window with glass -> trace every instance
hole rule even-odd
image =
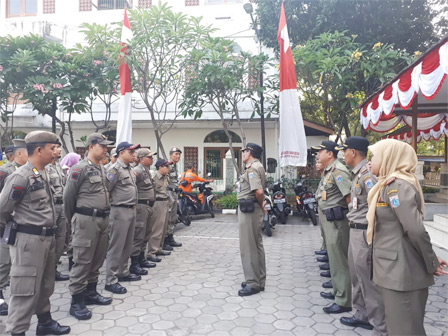
[[[98,10],[108,10],[117,9],[132,8],[132,0],[98,0]]]
[[[37,14],[37,0],[8,0],[6,1],[7,7],[6,6],[7,13],[7,17],[33,16]]]
[[[210,148],[204,148],[204,155],[205,159],[204,168],[204,175],[211,173],[211,178],[219,180],[223,178],[223,161],[227,152],[229,149],[228,147],[224,147],[214,148],[208,147]],[[238,165],[242,164],[241,163],[241,148],[233,147],[234,151],[234,154],[237,159]]]

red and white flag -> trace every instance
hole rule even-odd
[[[132,91],[130,69],[126,57],[128,53],[128,47],[129,41],[133,38],[133,34],[131,28],[126,9],[125,7],[124,19],[121,37],[121,47],[119,59],[119,71],[121,90],[121,97],[119,107],[117,122],[117,129],[116,144],[126,141],[127,142],[132,143],[132,110],[131,112],[132,104]]]
[[[293,166],[306,166],[307,160],[307,145],[305,132],[297,89],[296,75],[287,27],[285,12],[283,3],[282,1],[277,39],[280,47],[280,99],[279,103],[280,121],[279,153],[280,155],[280,167]]]

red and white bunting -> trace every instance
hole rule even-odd
[[[306,166],[307,160],[307,145],[304,125],[298,95],[295,69],[287,27],[285,12],[283,3],[282,1],[277,39],[280,47],[280,102],[279,100],[280,122],[279,153],[280,159],[280,167],[293,166]]]

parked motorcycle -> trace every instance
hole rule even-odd
[[[188,211],[187,206],[187,197],[185,192],[181,189],[179,189],[178,198],[178,206],[177,208],[178,222],[180,222],[187,226],[190,226],[191,222],[191,217]]]
[[[316,217],[317,209],[317,203],[314,194],[310,191],[308,189],[304,184],[306,179],[302,175],[302,179],[296,183],[294,190],[296,195],[296,205],[298,213],[306,218],[311,219],[313,225],[316,226],[317,224],[317,215]]]
[[[290,214],[291,210],[290,206],[287,202],[286,195],[286,191],[281,181],[278,181],[274,183],[272,188],[273,192],[273,204],[272,208],[275,215],[280,221],[282,224],[286,224],[287,216]]]
[[[200,194],[202,194],[204,202],[203,202],[198,198],[198,194],[192,193],[183,192],[186,202],[184,206],[189,216],[196,215],[205,214],[209,213],[212,218],[216,217],[215,216],[212,200],[214,196],[212,192],[212,188],[207,186],[210,182],[200,182],[202,183],[197,183],[192,186],[194,188],[198,188]]]
[[[265,210],[267,211],[264,215],[263,220],[263,224],[262,231],[269,237],[273,236],[272,235],[272,230],[274,230],[277,222],[277,219],[274,213],[272,204],[272,200],[269,194],[269,192],[267,188],[266,187],[265,194]]]

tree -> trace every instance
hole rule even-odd
[[[285,0],[284,2],[289,35],[293,45],[301,44],[326,32],[347,31],[349,35],[358,35],[358,43],[369,44],[380,42],[387,44],[394,44],[398,50],[406,50],[411,53],[425,49],[438,40],[446,30],[446,5],[444,0],[307,0]],[[254,0],[257,4],[257,14],[262,31],[262,41],[266,46],[277,49],[277,33],[281,0]]]
[[[130,22],[134,36],[130,44],[130,53],[128,57],[128,63],[135,77],[132,84],[139,93],[150,114],[157,143],[157,152],[166,157],[165,151],[161,140],[163,135],[171,129],[175,121],[182,113],[177,109],[179,98],[186,84],[185,71],[189,62],[189,54],[198,47],[201,41],[206,38],[214,30],[201,24],[201,18],[192,17],[179,13],[175,13],[166,3],[160,3],[150,8],[130,11]],[[170,107],[174,112],[168,112]]]
[[[239,127],[244,147],[246,143],[246,137],[239,113],[239,104],[253,96],[259,90],[257,70],[261,69],[266,59],[265,55],[255,57],[245,52],[234,53],[235,43],[222,38],[210,38],[204,41],[201,48],[191,51],[191,63],[188,73],[189,78],[180,107],[184,116],[192,116],[196,119],[201,117],[205,108],[210,107],[219,115],[223,129],[228,138],[230,150],[236,172],[241,173],[235,157],[232,142],[232,137],[229,131],[229,124],[236,121]],[[250,81],[256,84],[251,88]]]

